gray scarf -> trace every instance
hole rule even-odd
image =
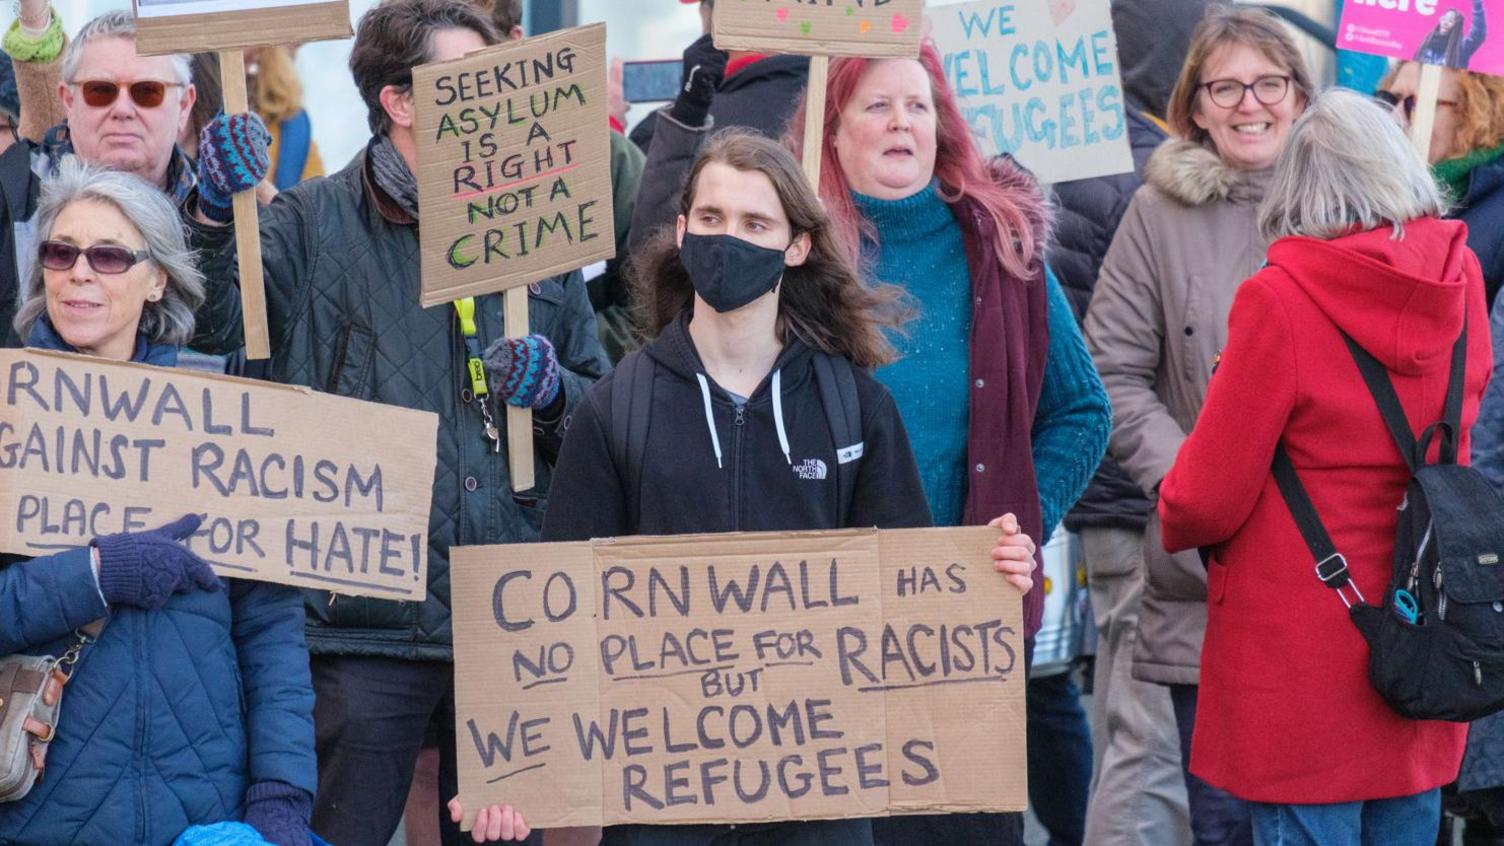
[[[405,213],[416,219],[418,215],[418,186],[414,175],[388,136],[381,136],[372,143],[368,153],[376,183],[386,194],[390,196]]]

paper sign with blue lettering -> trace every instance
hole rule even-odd
[[[1046,184],[1127,172],[1133,169],[1115,37],[1107,0],[981,0],[932,8],[933,36],[942,51],[946,76],[985,155],[1009,153]]]
[[[204,516],[202,527],[185,542],[221,575],[386,599],[419,601],[426,597],[428,536],[437,431],[436,414],[247,379],[33,350],[0,350],[0,551],[35,557],[81,548],[100,535],[157,528],[191,512]]]

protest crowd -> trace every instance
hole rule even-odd
[[[1467,69],[1488,54],[1489,0],[1449,0],[1418,46],[1357,87],[1328,85],[1309,69],[1295,30],[1262,5],[1202,0],[1053,1],[1030,13],[1057,26],[1088,5],[1110,11],[1108,68],[1122,87],[1079,95],[1083,140],[1112,140],[1123,164],[1087,178],[1041,178],[1028,158],[987,148],[959,57],[938,25],[912,23],[918,52],[820,55],[718,46],[717,16],[739,0],[695,0],[705,33],[682,50],[675,92],[629,126],[619,64],[606,75],[604,119],[519,160],[480,134],[496,171],[467,165],[434,195],[432,128],[531,121],[484,110],[503,74],[445,77],[455,103],[480,98],[458,123],[429,122],[420,67],[545,42],[526,28],[520,0],[383,0],[354,22],[349,69],[371,137],[348,163],[321,156],[290,43],[236,49],[246,76],[220,54],[145,49],[156,1],[69,22],[49,0],[16,0],[0,79],[0,355],[0,505],[11,508],[9,474],[39,487],[0,520],[78,542],[0,543],[0,845],[385,846],[507,841],[612,846],[1024,846],[1026,815],[997,802],[879,801],[864,813],[797,811],[812,783],[923,787],[944,774],[966,796],[1016,789],[1049,846],[1504,845],[1504,382],[1492,379],[1504,332],[1504,77]],[[499,645],[535,626],[502,597],[534,579],[533,567],[478,585],[471,547],[628,550],[617,538],[695,536],[705,549],[741,533],[944,538],[966,526],[986,535],[985,589],[1014,616],[939,630],[941,672],[996,671],[1021,710],[979,714],[940,694],[906,720],[960,738],[1019,737],[1017,758],[956,771],[942,748],[912,740],[872,765],[869,746],[758,762],[626,767],[626,816],[541,817],[531,803],[557,789],[561,806],[600,804],[564,778],[513,798],[501,769],[475,803],[465,773],[538,743],[528,726],[487,742],[456,676],[523,676],[509,656],[475,653],[467,609],[484,605]],[[147,476],[174,461],[167,436],[88,439],[64,427],[91,414],[277,443],[271,459],[194,449],[191,482],[314,511],[332,502],[372,520],[408,508],[422,531],[286,529],[287,560],[363,556],[387,587],[239,577],[227,550],[285,542],[244,523],[222,547],[213,499]],[[539,617],[558,624],[583,606],[630,635],[598,643],[601,674],[668,664],[642,597],[687,609],[694,574],[621,582],[609,570],[556,615],[558,552],[538,553]],[[431,470],[415,503],[393,493],[394,456],[334,461],[258,417],[263,389],[287,405],[335,398],[424,414],[430,429],[313,421],[330,441],[401,444]],[[691,719],[699,748],[752,747],[744,732],[822,736],[821,698],[780,713],[771,693]],[[905,639],[841,629],[840,674],[888,694],[890,662],[927,677],[912,625]],[[856,613],[852,571],[808,556],[777,588],[801,614]],[[435,296],[430,272],[480,274],[562,245],[590,258],[501,286]],[[506,226],[482,219],[554,199],[582,155],[598,159],[600,202]],[[107,524],[103,489],[136,471],[156,509]],[[1038,661],[1054,618],[1075,613],[1091,632],[1054,672]],[[573,45],[515,65],[517,80],[585,62]],[[733,664],[722,630],[693,630],[682,646]],[[595,97],[561,87],[530,104],[537,134],[547,112]],[[769,801],[754,822],[708,809],[730,795]],[[528,165],[549,173],[536,190],[499,194]],[[1064,575],[1039,570],[1050,540],[1072,557]],[[134,403],[107,383],[150,372]],[[433,200],[492,196],[458,217]],[[1080,603],[1050,602],[1081,571]],[[1071,132],[1063,100],[1050,132]]]

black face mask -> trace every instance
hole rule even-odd
[[[697,294],[717,312],[725,313],[741,308],[774,289],[785,271],[785,251],[762,247],[729,235],[700,235],[685,233],[679,257]]]

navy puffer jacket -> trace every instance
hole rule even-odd
[[[294,588],[228,579],[222,591],[177,593],[160,611],[105,606],[85,547],[34,559],[0,558],[0,654],[63,654],[76,628],[109,614],[109,622],[99,641],[87,647],[75,675],[64,694],[56,737],[48,749],[44,779],[20,802],[0,804],[0,846],[104,846],[169,844],[189,825],[241,819],[246,788],[257,781],[280,781],[313,793],[317,787],[311,692],[301,595]],[[163,365],[160,346],[142,360]]]

